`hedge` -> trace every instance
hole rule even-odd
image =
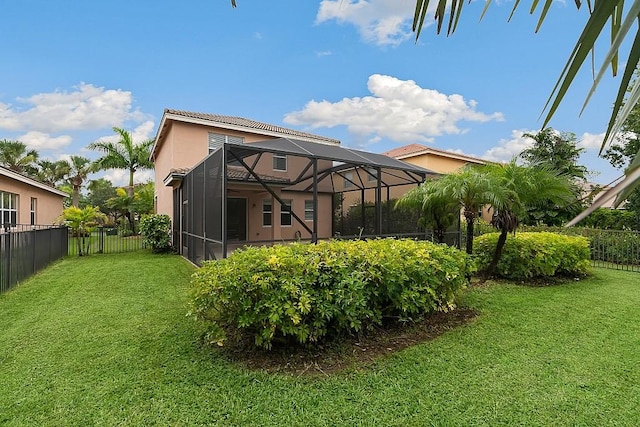
[[[455,296],[467,283],[473,264],[464,252],[450,247],[405,239],[379,239],[366,241],[332,241],[315,244],[298,243],[268,247],[251,247],[233,252],[227,259],[206,262],[193,276],[189,313],[203,323],[207,342],[221,344],[229,337],[252,336],[256,346],[270,349],[274,340],[286,342],[313,343],[347,333],[354,333],[382,323],[383,319],[412,320],[434,311],[446,311],[453,308]]]
[[[508,237],[502,255],[496,269],[496,276],[516,280],[563,275],[584,275],[589,272],[590,262],[589,240],[585,237],[564,235],[546,232],[521,232]],[[487,268],[492,259],[498,239],[500,233],[491,233],[477,237],[474,241],[474,252],[477,268],[482,271]]]

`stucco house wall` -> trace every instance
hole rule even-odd
[[[155,165],[155,204],[157,213],[173,216],[173,186],[162,185],[175,170],[187,171],[204,159],[209,153],[209,137],[210,133],[222,135],[229,138],[242,138],[245,144],[283,137],[290,137],[317,143],[339,145],[340,141],[332,139],[278,127],[241,118],[171,110],[165,110],[152,151],[152,159]],[[271,226],[262,226],[263,200],[273,197],[258,184],[239,184],[229,180],[229,188],[234,190],[227,196],[247,199],[247,241],[310,238],[309,233],[294,219],[291,226],[279,226],[280,207],[276,200],[272,200],[272,209],[273,222]],[[272,155],[267,153],[262,156],[260,163],[255,169],[256,173],[278,178],[295,178],[308,165],[308,159],[288,155],[286,171],[274,170]],[[332,195],[320,192],[318,202],[318,238],[330,237],[332,230]],[[292,200],[293,211],[304,220],[305,201],[311,198],[309,193],[300,193],[282,190],[276,186],[275,191],[283,200]],[[328,161],[319,161],[319,168],[328,167],[332,164]],[[311,229],[313,221],[304,221]],[[249,158],[245,161],[251,166],[253,159]]]
[[[63,201],[67,194],[54,188],[0,166],[0,193],[17,195],[17,201],[16,224],[25,225],[50,225],[54,223],[62,213],[63,207]],[[7,208],[6,196],[5,201],[0,204],[0,207]],[[34,217],[32,222],[32,202],[34,209]],[[4,224],[6,218],[0,218],[0,221]]]
[[[418,144],[411,144],[388,151],[383,154],[433,171],[442,174],[446,174],[454,172],[469,164],[482,165],[488,163],[485,160],[466,155],[437,149]],[[362,203],[362,195],[360,191],[352,191],[344,193],[344,208]],[[390,199],[395,199],[399,198],[415,186],[411,185],[405,185],[390,188]],[[365,202],[371,202],[375,200],[375,194],[373,190],[365,190]],[[488,222],[491,218],[491,214],[486,207],[482,212],[482,219]],[[341,186],[344,187],[344,180],[341,180]]]

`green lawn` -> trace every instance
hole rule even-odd
[[[192,319],[185,317],[186,291],[193,267],[179,257],[140,252],[64,259],[0,297],[0,424],[12,426],[117,425],[251,425],[316,426],[357,425],[369,426],[480,425],[640,425],[640,274],[596,269],[593,279],[551,287],[525,287],[500,284],[468,291],[463,302],[482,312],[474,322],[431,341],[394,354],[365,369],[342,373],[330,378],[311,378],[253,372],[233,365],[215,351],[200,348]]]

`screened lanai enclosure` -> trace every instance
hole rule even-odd
[[[174,188],[173,238],[174,246],[187,258],[198,265],[207,260],[225,258],[232,250],[248,245],[268,245],[281,242],[302,241],[316,242],[320,239],[357,237],[415,235],[425,232],[418,227],[418,214],[394,209],[394,199],[436,174],[426,169],[382,155],[340,147],[285,138],[242,144],[221,143],[200,163],[188,171],[174,170],[164,182]]]

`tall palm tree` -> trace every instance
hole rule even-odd
[[[134,173],[139,169],[153,169],[154,165],[150,158],[151,150],[154,140],[148,139],[138,144],[134,143],[132,136],[129,131],[114,126],[113,131],[119,136],[119,140],[115,142],[101,141],[97,141],[90,144],[87,148],[103,152],[103,156],[96,160],[97,167],[102,170],[109,169],[121,169],[129,171],[129,184],[127,190],[130,197],[133,197],[134,191]]]
[[[506,164],[487,164],[480,168],[500,190],[493,192],[494,197],[492,203],[493,210],[492,225],[499,230],[500,234],[492,260],[486,271],[487,276],[492,275],[501,257],[508,233],[514,233],[521,220],[527,215],[528,209],[550,202],[559,206],[565,206],[577,200],[572,190],[572,184],[570,178],[551,169],[541,166],[520,166],[513,160]]]
[[[19,141],[14,141],[4,139],[0,141],[0,165],[19,173],[25,173],[31,176],[35,171],[35,163],[38,159],[39,156],[36,150],[28,150],[25,144]]]
[[[618,55],[620,47],[629,41],[628,55],[618,90],[613,104],[613,108],[601,147],[601,153],[609,143],[615,139],[634,106],[640,103],[640,82],[631,80],[640,65],[640,27],[636,26],[635,36],[631,31],[640,17],[640,0],[619,0],[595,1],[587,0],[589,16],[572,52],[544,107],[546,114],[542,126],[543,130],[548,124],[578,73],[593,50],[597,41],[605,29],[607,22],[611,22],[610,37],[610,46],[594,79],[594,83],[586,97],[583,108],[589,101],[610,64],[614,76],[618,71]],[[435,11],[434,18],[437,24],[437,33],[441,32],[443,25],[447,20],[447,34],[451,35],[455,31],[464,6],[464,0],[416,0],[413,27],[417,39],[420,35],[428,12]],[[567,224],[567,226],[577,223],[591,212],[615,196],[615,205],[621,204],[640,182],[640,150],[626,172],[626,178],[602,195],[590,207]],[[530,10],[532,14],[542,5],[536,32],[540,29],[550,7],[554,0],[532,0]],[[491,0],[486,0],[481,18],[489,7]],[[510,17],[512,16],[521,2],[515,1]],[[581,8],[583,0],[574,0],[576,7]]]
[[[72,195],[72,206],[78,207],[79,201],[79,195],[82,185],[90,173],[97,171],[96,165],[88,158],[82,156],[72,155],[70,158],[68,175],[68,181],[72,186],[73,190]]]
[[[53,186],[56,186],[63,181],[65,177],[69,172],[70,164],[64,160],[52,161],[44,159],[43,160],[37,160],[38,170],[35,177],[40,181]]]

